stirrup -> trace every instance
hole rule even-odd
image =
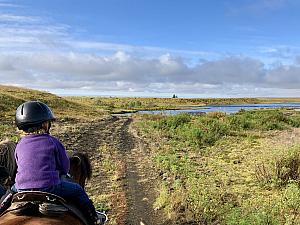
[[[97,224],[105,224],[108,220],[108,217],[105,212],[96,211],[98,219],[97,220]],[[99,223],[98,222],[99,220]]]

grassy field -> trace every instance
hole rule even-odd
[[[118,113],[123,111],[124,112],[140,110],[150,110],[173,109],[178,109],[183,107],[196,106],[202,106],[216,104],[230,104],[253,103],[259,103],[259,99],[253,98],[236,98],[228,99],[224,98],[214,99],[201,99],[193,98],[195,99],[179,98],[141,98],[115,97],[66,97],[66,99],[83,104],[93,105],[98,108],[112,112]]]
[[[138,122],[134,125],[139,126],[140,134],[150,143],[157,143],[151,149],[153,162],[158,172],[161,176],[161,182],[155,207],[164,209],[168,216],[176,221],[200,224],[300,224],[300,190],[299,186],[300,176],[300,152],[299,139],[300,114],[296,112],[286,112],[278,110],[241,112],[233,115],[227,115],[220,113],[213,113],[195,116],[184,114],[173,116],[144,116],[137,118]]]
[[[159,178],[158,195],[154,207],[156,209],[162,209],[170,219],[180,223],[201,224],[300,224],[300,113],[292,110],[266,110],[244,111],[230,115],[219,113],[211,113],[200,115],[181,114],[174,116],[152,115],[136,115],[133,119],[133,126],[143,140],[148,143],[152,163]],[[219,99],[140,98],[67,97],[60,97],[49,93],[14,87],[0,86],[0,141],[8,138],[16,141],[19,137],[13,122],[15,111],[18,105],[27,100],[39,100],[48,104],[53,110],[59,121],[67,121],[66,127],[72,130],[71,123],[76,124],[76,121],[91,121],[96,118],[100,118],[110,113],[130,110],[179,108],[183,106],[190,106],[214,104],[290,102],[300,102],[300,99],[265,98]],[[110,148],[101,147],[97,151],[104,155],[100,163],[94,165],[97,170],[102,170],[109,175],[112,187],[117,186],[116,170],[113,166],[118,164],[116,153],[105,154]],[[93,195],[96,204],[101,203],[103,195]],[[113,131],[107,137],[115,135]],[[77,138],[84,136],[78,133]],[[103,127],[101,134],[106,131]]]
[[[114,113],[127,112],[133,112],[139,110],[152,110],[173,109],[177,109],[185,107],[196,106],[216,105],[231,104],[246,104],[265,103],[288,102],[300,102],[300,98],[156,98],[118,97],[85,97],[80,96],[76,97],[65,97],[65,99],[85,105],[91,106]]]

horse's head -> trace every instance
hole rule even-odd
[[[92,173],[92,169],[91,164],[89,158],[86,154],[80,153],[74,153],[70,158],[70,170],[69,172],[73,179],[77,182],[78,182],[84,189],[86,180],[91,178]]]

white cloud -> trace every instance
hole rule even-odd
[[[5,2],[0,2],[0,8],[19,8],[22,6],[20,5],[14,4]]]
[[[0,22],[9,22],[26,23],[35,23],[40,21],[40,19],[36,17],[26,16],[22,16],[11,14],[0,14]]]
[[[271,57],[273,61],[268,66],[264,61],[248,56],[227,56],[222,53],[199,51],[192,51],[164,48],[152,46],[135,46],[126,44],[98,42],[74,39],[70,27],[66,25],[49,23],[41,18],[32,16],[20,16],[16,14],[0,14],[0,79],[2,84],[10,84],[48,90],[69,89],[99,92],[178,93],[192,94],[211,96],[255,96],[267,94],[271,95],[274,90],[279,90],[283,93],[290,93],[296,88],[300,87],[299,66],[300,52],[298,48],[289,46],[272,46],[261,49],[265,57]],[[282,1],[262,1],[270,9],[272,4],[278,7],[285,2]],[[187,58],[192,58],[195,63],[189,64]],[[288,58],[289,64],[285,63]]]
[[[123,52],[119,52],[109,56],[100,56],[88,54],[70,53],[58,53],[23,54],[17,56],[13,54],[0,54],[0,78],[3,83],[12,83],[40,89],[81,89],[99,91],[153,92],[160,93],[168,92],[185,93],[197,93],[201,94],[206,93],[220,93],[223,91],[228,94],[238,90],[242,93],[248,92],[255,95],[257,89],[275,88],[286,89],[298,88],[300,84],[300,76],[299,78],[300,67],[294,66],[287,67],[282,65],[277,68],[267,70],[262,62],[251,58],[230,57],[219,60],[200,63],[194,67],[190,67],[183,63],[182,59],[169,54],[163,55],[157,59],[143,59],[132,56]]]
[[[250,58],[232,57],[228,57],[220,60],[207,62],[199,65],[195,68],[195,72],[198,81],[202,81],[213,84],[217,84],[230,83],[235,84],[235,83],[239,84],[256,83],[260,82],[263,78],[264,72],[264,64],[257,60]]]
[[[269,72],[266,77],[266,83],[270,85],[271,86],[280,87],[284,87],[290,89],[299,89],[300,85],[300,75],[299,77],[300,71],[300,66],[298,65],[294,65],[290,66],[282,66],[274,69]]]
[[[152,56],[156,56],[170,52],[173,54],[180,55],[195,56],[209,58],[216,58],[222,56],[223,54],[211,51],[192,51],[176,49],[171,49],[159,47],[149,46],[139,46],[122,44],[105,42],[85,41],[66,40],[65,43],[75,49],[78,49],[90,51],[121,51],[133,53],[142,55],[146,53],[148,55]]]

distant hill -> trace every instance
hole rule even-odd
[[[10,86],[6,86],[0,85],[0,116],[5,118],[14,117],[16,108],[22,103],[29,100],[38,100],[43,102],[49,105],[57,117],[61,117],[80,118],[80,117],[89,118],[103,114],[104,114],[104,111],[99,111],[99,109],[96,109],[91,106],[85,105],[71,101],[50,93],[29,89]]]

